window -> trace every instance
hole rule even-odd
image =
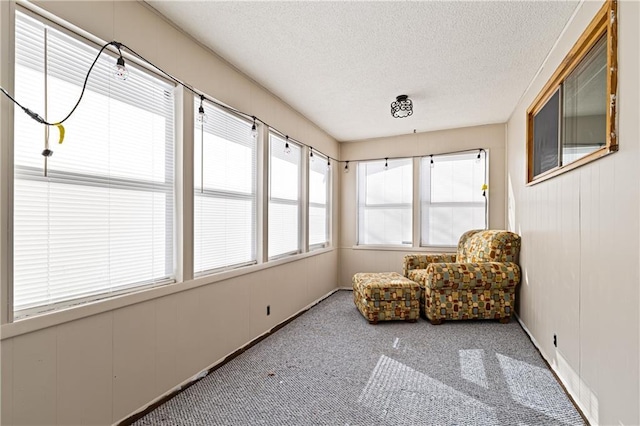
[[[329,208],[330,180],[330,168],[328,158],[314,152],[314,157],[310,157],[309,164],[309,245],[310,249],[325,247],[328,245],[329,237]]]
[[[301,199],[300,195],[301,181],[301,163],[302,151],[300,146],[271,132],[269,138],[269,201],[268,224],[268,257],[273,258],[290,254],[300,253],[300,225]]]
[[[256,141],[251,136],[251,122],[206,103],[203,104],[207,120],[203,123],[195,120],[194,143],[194,273],[199,274],[216,270],[241,266],[256,262],[256,178],[257,153]],[[194,111],[198,111],[200,101],[199,97],[194,100]]]
[[[527,183],[534,183],[562,173],[618,150],[618,145],[615,121],[617,102],[617,19],[616,1],[608,0],[601,9],[527,111],[527,142],[528,166]]]
[[[358,244],[363,245],[387,244],[392,245],[412,245],[412,209],[413,187],[413,164],[412,159],[392,159],[379,161],[362,162],[358,164]]]
[[[425,157],[421,159],[421,186],[420,190],[421,204],[421,246],[456,246],[461,235],[468,230],[486,228],[487,222],[486,199],[483,195],[483,185],[485,184],[486,162],[479,158],[478,152],[436,156],[431,163],[431,157]]]
[[[48,159],[44,176],[44,128],[16,108],[14,138],[14,225],[13,308],[22,315],[115,294],[129,289],[173,281],[174,137],[174,86],[128,64],[129,78],[125,82],[113,79],[111,67],[115,64],[115,58],[102,54],[87,84],[87,91],[73,116],[66,123],[66,137],[62,145],[52,144],[53,156]],[[64,117],[75,103],[80,93],[86,72],[99,50],[62,31],[17,11],[15,33],[15,92],[17,98],[52,121]]]

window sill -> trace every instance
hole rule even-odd
[[[448,246],[441,246],[443,247],[433,246],[425,247],[386,245],[355,245],[350,247],[341,247],[344,248],[355,250],[391,251],[414,252],[437,253],[455,253],[458,247]]]
[[[209,285],[236,277],[256,272],[288,263],[334,251],[334,246],[309,252],[290,256],[272,261],[200,277],[187,281],[134,291],[126,294],[54,311],[50,311],[39,315],[25,318],[12,323],[2,325],[0,331],[0,340],[4,340],[87,317],[100,314],[140,303]]]
[[[612,148],[606,147],[600,148],[585,156],[571,163],[555,168],[535,177],[526,184],[528,187],[565,173],[592,162],[598,159],[603,158],[618,151],[617,145]]]

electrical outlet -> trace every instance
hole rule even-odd
[[[270,314],[270,305],[267,305],[267,316],[271,315]]]
[[[558,348],[557,347],[557,336],[555,333],[553,336],[553,341],[554,347]]]

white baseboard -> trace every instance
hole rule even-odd
[[[578,394],[577,396],[572,388],[557,368],[557,364],[552,362],[546,354],[541,348],[539,344],[530,331],[518,315],[515,312],[514,315],[520,325],[523,329],[554,374],[556,378],[560,381],[564,389],[569,395],[574,403],[579,409],[590,425],[597,426],[598,424],[598,419],[594,419],[589,409],[585,407]]]

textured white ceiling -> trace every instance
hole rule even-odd
[[[150,5],[177,25],[317,124],[338,140],[346,141],[434,130],[506,121],[580,1],[444,2],[267,2],[168,1],[146,0]],[[414,102],[414,114],[409,118],[395,119],[390,116],[390,104],[399,94],[407,94]]]

